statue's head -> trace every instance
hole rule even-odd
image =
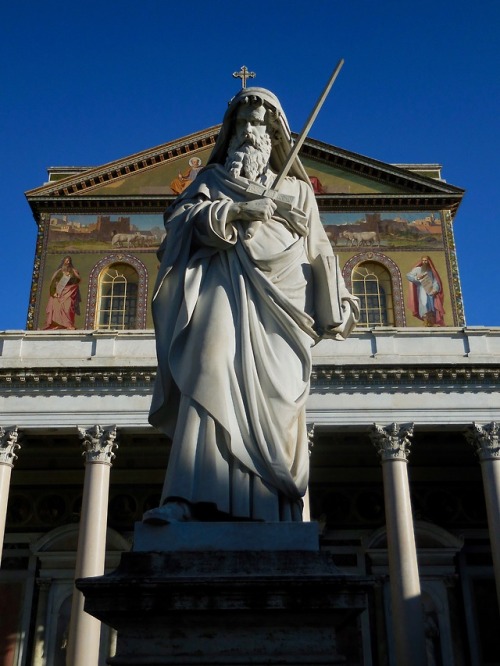
[[[263,88],[252,87],[243,89],[231,100],[225,113],[220,133],[208,163],[225,164],[227,169],[236,173],[239,166],[232,167],[230,163],[233,152],[243,146],[243,152],[255,154],[257,160],[269,165],[276,174],[280,171],[292,146],[292,137],[288,123],[278,98],[271,92]],[[299,160],[295,161],[289,173],[308,183],[308,178]],[[257,169],[262,170],[261,163]]]
[[[255,181],[267,168],[270,159],[272,144],[273,127],[270,117],[270,109],[266,107],[261,98],[254,96],[244,96],[236,108],[232,118],[232,123],[225,164],[226,169],[236,176],[243,176]]]
[[[223,125],[230,124],[229,130],[235,132],[235,127],[236,119],[239,115],[255,111],[261,115],[267,126],[269,134],[274,136],[275,140],[279,140],[279,134],[286,130],[284,133],[290,142],[291,135],[287,121],[279,101],[275,95],[266,89],[253,87],[245,89],[239,92],[230,102],[224,118]]]

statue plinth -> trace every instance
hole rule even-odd
[[[319,537],[317,524],[312,522],[228,522],[178,522],[163,526],[157,526],[140,523],[135,524],[133,552],[159,551],[163,552],[176,551],[296,551],[319,551]]]
[[[109,660],[109,664],[126,665],[209,664],[213,665],[276,664],[348,664],[337,650],[336,628],[356,621],[356,616],[367,606],[368,580],[352,579],[338,570],[330,553],[322,552],[312,545],[318,542],[317,527],[314,523],[289,523],[277,528],[275,547],[271,549],[271,525],[264,523],[178,523],[156,528],[138,524],[134,551],[123,554],[118,569],[105,576],[78,580],[77,587],[85,594],[85,611],[118,630],[117,655]],[[163,548],[144,550],[155,531]],[[219,532],[220,547],[209,539]],[[290,548],[294,531],[298,547]],[[253,539],[252,548],[246,547],[250,535]],[[188,550],[189,540],[194,546]]]

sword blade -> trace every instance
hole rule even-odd
[[[340,59],[317,102],[307,120],[298,138],[287,157],[284,165],[273,183],[272,189],[278,189],[287,175],[302,146],[303,143],[307,136],[337,77],[344,63],[344,59]]]

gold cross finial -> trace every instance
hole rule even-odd
[[[240,78],[242,82],[242,89],[246,89],[246,83],[248,78],[253,78],[257,77],[255,72],[250,72],[247,68],[246,66],[242,66],[239,72],[234,72],[233,75],[234,78]]]

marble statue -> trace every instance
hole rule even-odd
[[[242,89],[231,101],[208,164],[165,213],[166,237],[160,249],[161,265],[153,300],[158,362],[158,369],[149,422],[171,438],[172,446],[160,506],[144,514],[146,523],[166,523],[179,520],[235,520],[300,521],[308,482],[309,458],[305,411],[310,382],[312,346],[324,337],[346,338],[359,316],[358,300],[347,291],[333,250],[321,223],[311,183],[300,161],[296,159],[278,192],[268,192],[293,144],[289,127],[278,99],[268,90],[256,87]]]

